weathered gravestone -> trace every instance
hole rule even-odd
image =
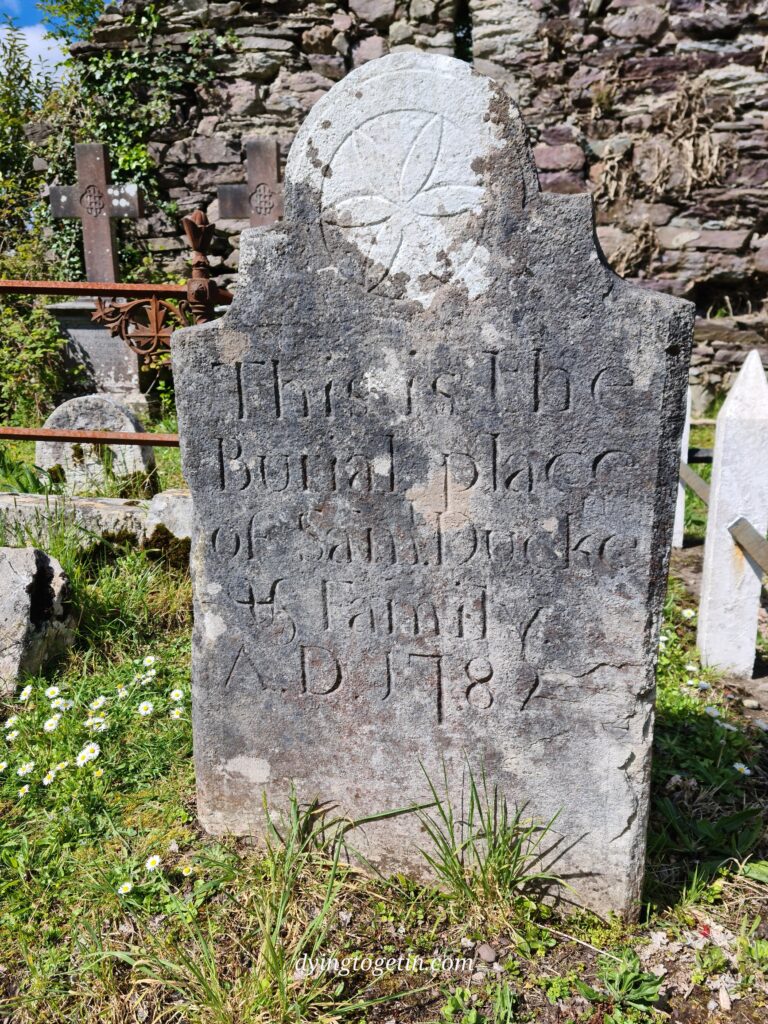
[[[69,492],[105,490],[112,483],[135,486],[150,493],[155,489],[155,461],[153,448],[147,446],[61,441],[47,439],[36,442],[35,463],[53,475],[62,477]],[[108,398],[94,394],[72,399],[58,406],[45,422],[44,429],[62,431],[77,430],[100,431],[134,434],[144,431],[141,422],[126,408]]]
[[[500,87],[454,59],[409,53],[379,59],[350,74],[314,107],[292,146],[287,168],[285,222],[269,231],[246,233],[245,261],[234,305],[218,323],[177,332],[172,342],[184,468],[194,502],[194,718],[199,814],[212,832],[263,830],[261,795],[284,804],[293,781],[302,800],[318,796],[354,817],[428,800],[424,770],[440,786],[444,767],[458,814],[469,766],[537,819],[557,817],[547,866],[568,880],[591,907],[633,912],[643,873],[657,638],[676,488],[693,310],[686,303],[632,287],[615,276],[595,249],[590,198],[541,194],[520,114]],[[426,842],[415,815],[365,828],[356,848],[383,869],[425,870],[417,849]]]

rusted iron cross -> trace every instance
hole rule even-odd
[[[75,148],[77,175],[77,184],[73,186],[53,186],[50,190],[51,212],[54,217],[78,218],[82,220],[86,278],[90,282],[119,281],[119,268],[115,235],[114,218],[125,217],[136,219],[142,215],[142,200],[136,184],[110,185],[110,169],[106,147],[101,144],[77,144]]]
[[[263,138],[252,138],[245,141],[247,160],[247,183],[242,185],[223,185],[218,188],[219,216],[223,219],[248,219],[253,227],[267,226],[279,220],[283,214],[283,190],[279,172],[279,148],[276,141]]]

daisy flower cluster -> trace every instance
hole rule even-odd
[[[133,677],[119,679],[112,687],[83,698],[74,691],[70,697],[67,686],[34,682],[25,685],[15,696],[14,705],[0,720],[0,788],[6,790],[15,784],[17,797],[21,799],[31,793],[61,793],[62,772],[71,765],[75,770],[66,776],[71,780],[87,778],[98,780],[105,776],[102,736],[112,729],[132,723],[152,723],[163,717],[176,721],[187,718],[186,709],[187,690],[176,683],[164,682],[165,675],[159,658],[152,653],[132,664]]]
[[[151,853],[144,862],[144,870],[149,876],[162,874],[163,863],[162,859],[158,853]],[[177,865],[174,870],[184,878],[190,878],[196,873],[195,868],[192,863],[186,862]],[[135,887],[135,883],[129,879],[126,879],[118,884],[115,891],[120,896],[126,896],[133,892]]]

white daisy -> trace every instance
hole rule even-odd
[[[35,766],[35,760],[30,760],[32,761],[24,762],[17,770],[17,776],[23,777],[31,773]]]
[[[100,695],[92,701],[89,705],[89,709],[92,711],[97,711],[106,704],[107,699],[105,695]]]
[[[28,793],[30,788],[27,783],[18,789],[18,797],[20,798],[24,796]]]
[[[55,686],[49,686],[44,692],[47,699],[51,700],[59,696],[60,692],[59,688]]]
[[[4,729],[11,729],[15,725],[18,720],[18,715],[13,715],[8,718],[4,724]]]
[[[176,688],[170,692],[169,696],[171,700],[175,701],[179,701],[183,700],[184,696],[184,692],[181,688]]]
[[[26,702],[29,698],[32,693],[33,687],[30,685],[26,685],[21,691],[18,696],[18,701],[22,702]]]
[[[13,742],[19,735],[19,730],[14,729],[7,733],[5,736],[6,741]]]
[[[43,728],[46,733],[51,733],[58,727],[61,717],[58,713],[45,721]]]
[[[733,764],[733,768],[740,774],[746,776],[750,776],[752,773],[750,769],[742,762],[737,762]]]
[[[147,655],[143,660],[142,664],[146,668],[150,668],[156,663],[157,659],[154,655]]]
[[[169,717],[174,720],[180,720],[183,716],[183,710],[180,708],[173,708],[170,712]]]
[[[126,895],[132,891],[133,887],[131,882],[125,880],[117,889],[118,894],[122,895]]]
[[[55,779],[55,773],[53,770],[49,770],[43,778],[42,782],[44,786],[49,786]]]
[[[149,857],[145,863],[146,870],[151,871],[157,870],[161,865],[161,859],[158,855],[154,854]]]
[[[151,715],[154,709],[154,704],[150,701],[144,701],[137,707],[137,712],[140,716],[145,717]]]

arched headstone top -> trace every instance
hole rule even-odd
[[[293,143],[286,170],[286,219],[318,223],[327,252],[345,276],[356,278],[361,268],[367,289],[376,292],[387,279],[403,276],[401,293],[426,305],[435,295],[434,280],[462,280],[471,296],[482,291],[487,254],[483,245],[488,206],[497,201],[491,182],[505,181],[504,203],[518,211],[538,188],[535,169],[519,110],[500,87],[459,60],[410,52],[373,61],[350,74],[314,107]]]

